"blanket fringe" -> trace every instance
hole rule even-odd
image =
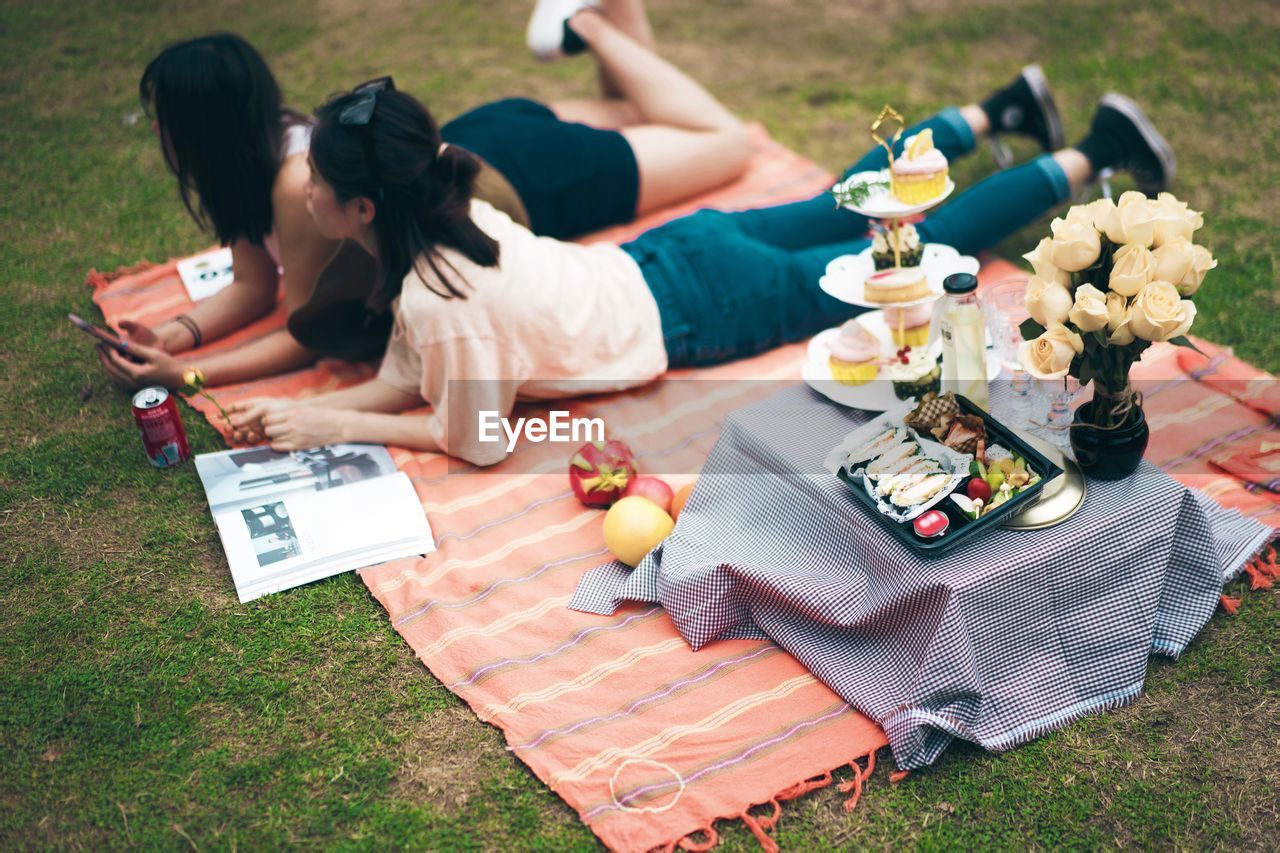
[[[831,785],[834,780],[832,771],[827,771],[818,776],[802,780],[781,790],[760,806],[769,806],[769,812],[762,814],[753,814],[750,808],[737,816],[756,839],[762,850],[772,853],[778,853],[779,847],[771,835],[782,817],[782,803],[800,798],[814,791]],[[876,754],[873,750],[865,756],[867,763],[865,769],[859,766],[857,758],[851,759],[849,765],[853,772],[851,779],[838,785],[838,791],[853,794],[844,802],[843,807],[846,812],[856,807],[865,785],[874,771],[876,764]],[[672,853],[677,849],[702,853],[716,847],[720,839],[713,826],[708,825],[660,848],[665,853]],[[695,840],[695,836],[700,834],[706,838],[702,841]],[[905,776],[907,771],[900,771],[900,776]]]
[[[768,815],[752,815],[749,809],[740,814],[739,817],[755,837],[762,849],[769,853],[777,853],[780,849],[772,837],[768,834],[776,825],[781,816],[781,806],[776,797],[768,801],[772,808],[772,813]]]
[[[1272,587],[1274,582],[1271,576],[1258,566],[1261,558],[1257,558],[1254,563],[1245,565],[1244,572],[1250,577],[1250,591],[1256,591]]]
[[[95,291],[102,289],[114,281],[122,277],[146,271],[156,266],[155,263],[143,260],[134,265],[122,266],[111,272],[101,272],[93,268],[87,274],[85,284]]]
[[[1276,579],[1280,579],[1280,556],[1277,552],[1276,544],[1273,542],[1264,548],[1243,566],[1243,573],[1248,576],[1250,583],[1249,588],[1251,592],[1274,587]],[[1222,609],[1229,615],[1235,615],[1241,603],[1241,598],[1228,596],[1224,592],[1219,599]]]
[[[709,824],[685,836],[677,841],[668,844],[660,848],[666,853],[672,853],[676,848],[693,853],[704,853],[711,850],[719,844],[719,837],[713,826]],[[695,841],[692,837],[700,833],[705,836],[706,841]]]
[[[866,769],[862,770],[854,759],[850,764],[853,774],[849,781],[841,783],[837,788],[843,793],[853,793],[843,804],[844,811],[849,812],[856,808],[861,796],[864,784],[870,777],[875,767],[877,755],[873,752],[867,756],[868,761]]]

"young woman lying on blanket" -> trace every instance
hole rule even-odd
[[[465,157],[439,157],[436,125],[420,102],[390,88],[370,88],[336,98],[319,109],[312,144],[311,210],[321,231],[332,239],[353,238],[379,260],[381,277],[375,299],[394,305],[395,329],[377,378],[353,388],[300,401],[259,399],[236,406],[232,418],[243,440],[267,439],[278,449],[304,448],[336,441],[368,441],[448,453],[482,466],[504,459],[503,444],[479,442],[477,423],[481,410],[508,415],[517,399],[544,399],[627,388],[651,381],[670,367],[710,364],[748,356],[843,322],[852,309],[821,292],[817,284],[829,260],[865,249],[868,219],[835,207],[827,194],[802,202],[734,213],[704,210],[649,231],[627,245],[580,245],[539,238],[471,193],[478,164]],[[1158,190],[1172,177],[1173,161],[1164,141],[1132,102],[1111,94],[1100,103],[1087,136],[1074,148],[1063,149],[987,178],[942,207],[918,228],[921,241],[946,243],[969,255],[991,246],[1058,205],[1102,168],[1130,170],[1147,190]],[[1057,118],[1039,70],[1032,68],[981,105],[946,109],[905,133],[931,129],[936,146],[951,160],[966,153],[994,129],[1023,131],[1049,146]],[[851,167],[850,172],[883,168],[888,158],[876,147]],[[574,24],[587,40],[608,26],[601,17],[581,17]],[[426,400],[434,410],[425,416],[392,415]]]
[[[279,87],[261,56],[240,36],[218,33],[168,47],[146,67],[139,92],[190,214],[232,248],[235,282],[188,312],[150,329],[133,321],[120,324],[145,364],[132,363],[105,349],[99,354],[107,371],[124,386],[181,385],[184,371],[198,367],[209,385],[243,381],[308,365],[318,352],[356,360],[378,357],[385,349],[390,316],[360,312],[376,279],[376,264],[355,244],[322,235],[306,210],[307,156],[312,131],[308,119],[283,107]],[[542,0],[529,23],[529,45],[544,60],[583,48],[590,50],[599,71],[602,96],[543,105],[526,99],[499,100],[461,115],[441,128],[439,163],[480,161],[475,193],[539,234],[567,239],[626,221],[736,179],[750,158],[746,127],[697,83],[653,53],[651,33],[642,0],[603,0],[590,35],[580,37],[567,21],[584,6],[581,0]],[[238,330],[276,307],[278,271],[281,267],[291,333],[282,330],[230,351],[189,359],[179,354]]]

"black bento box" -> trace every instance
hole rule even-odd
[[[917,552],[928,555],[943,554],[984,532],[1000,526],[1003,519],[1026,508],[1040,498],[1042,489],[1048,482],[1064,473],[1062,468],[1052,462],[967,398],[957,394],[955,398],[962,413],[978,416],[983,420],[987,435],[986,445],[997,444],[1024,458],[1031,470],[1040,475],[1040,480],[977,519],[969,519],[948,495],[932,507],[947,514],[950,523],[945,533],[928,540],[916,534],[912,521],[900,522],[885,515],[863,485],[842,466],[836,475],[849,486],[847,493],[852,501],[860,505],[900,541]]]

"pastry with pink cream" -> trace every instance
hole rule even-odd
[[[941,151],[934,147],[932,130],[927,128],[907,139],[902,154],[894,159],[891,169],[891,190],[894,197],[905,204],[912,205],[923,204],[941,196],[945,190],[948,177],[948,161]]]
[[[856,386],[864,384],[875,378],[879,371],[881,344],[878,338],[864,327],[858,320],[852,318],[842,326],[837,337],[829,344],[829,364],[832,377],[841,384]]]
[[[890,330],[894,344],[900,347],[922,347],[928,342],[933,305],[928,303],[903,307],[886,306],[883,310],[886,324]]]

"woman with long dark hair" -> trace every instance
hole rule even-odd
[[[186,370],[197,369],[210,386],[241,381],[304,366],[319,352],[354,359],[375,357],[384,351],[389,317],[360,309],[375,273],[373,261],[353,244],[323,237],[306,212],[307,153],[311,130],[308,120],[283,106],[280,89],[262,57],[244,38],[223,32],[169,46],[145,68],[139,92],[191,216],[232,250],[235,281],[228,288],[153,329],[126,320],[121,324],[141,364],[105,349],[100,353],[105,369],[123,385],[179,385]],[[475,177],[476,193],[539,234],[566,239],[623,222],[735,178],[746,165],[750,149],[744,125],[693,80],[656,55],[642,0],[605,0],[599,9],[561,0],[539,3],[530,28],[530,44],[542,54],[588,49],[599,67],[603,96],[544,105],[525,99],[500,100],[463,114],[440,129],[440,141],[473,154],[481,167]],[[279,273],[290,327],[239,347],[193,360],[181,354],[247,325],[276,306]]]
[[[410,96],[375,82],[320,107],[312,145],[311,211],[323,234],[357,240],[380,264],[378,304],[394,303],[396,326],[377,378],[356,387],[300,401],[258,400],[235,406],[232,419],[244,439],[265,437],[278,449],[310,447],[336,441],[367,441],[445,452],[476,464],[493,464],[506,456],[502,444],[480,441],[480,412],[508,416],[517,398],[542,399],[618,390],[649,382],[670,367],[711,364],[754,354],[840,323],[854,311],[821,291],[817,283],[831,259],[864,250],[869,221],[851,211],[835,209],[828,194],[798,203],[735,213],[704,210],[661,226],[624,245],[579,245],[536,236],[472,194],[477,165],[466,153],[442,146],[428,110]],[[956,197],[918,227],[921,242],[943,242],[969,255],[991,246],[1056,206],[1103,168],[1131,170],[1149,190],[1159,189],[1173,177],[1172,153],[1135,104],[1111,94],[1100,102],[1090,132],[1077,144],[992,176]],[[947,109],[904,133],[930,132],[935,146],[950,161],[972,150],[979,139],[1016,117],[1016,127],[1042,140],[1057,119],[1038,69],[1031,68],[980,104]],[[877,147],[852,166],[849,173],[886,167],[887,154]],[[391,416],[426,400],[434,410],[425,416]]]

